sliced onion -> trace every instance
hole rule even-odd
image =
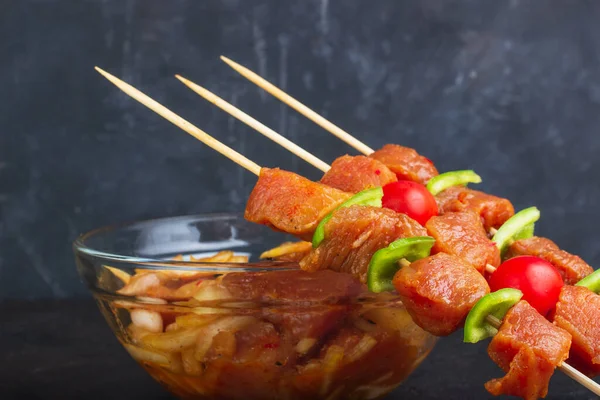
[[[232,317],[224,317],[209,325],[202,328],[201,334],[198,338],[194,355],[197,361],[203,361],[212,344],[214,338],[220,331],[228,331],[235,332],[256,321],[255,318],[247,316],[234,316]]]
[[[377,344],[377,340],[372,337],[373,336],[368,335],[364,335],[356,346],[347,354],[347,358],[348,362],[352,362],[358,360],[366,354]]]
[[[330,346],[325,355],[323,362],[323,380],[321,388],[321,395],[324,395],[328,392],[332,382],[334,373],[339,367],[344,356],[344,352],[343,348],[337,345]]]
[[[231,294],[227,289],[216,282],[207,280],[202,282],[198,287],[198,290],[194,296],[195,299],[202,302],[210,302],[226,300],[231,300],[234,298]]]
[[[203,371],[201,364],[195,359],[194,354],[194,349],[190,348],[185,350],[181,352],[183,369],[188,375],[197,376],[201,375]]]
[[[305,354],[316,344],[317,340],[314,338],[304,338],[300,340],[296,346],[296,351],[301,354]]]
[[[117,293],[125,295],[137,295],[142,294],[148,292],[150,288],[156,287],[160,285],[161,281],[159,277],[156,273],[144,273],[146,274],[137,275],[130,280],[127,285],[117,291]]]
[[[142,363],[147,363],[164,367],[174,372],[179,373],[183,370],[180,360],[172,355],[157,352],[126,343],[122,343],[125,348],[134,359]]]
[[[372,332],[377,329],[376,323],[372,323],[366,320],[366,319],[362,317],[358,317],[353,320],[353,325],[362,331],[367,332]]]
[[[130,316],[133,324],[141,328],[143,328],[151,332],[158,333],[163,331],[163,322],[162,318],[160,314],[156,312],[143,309],[135,309],[130,312]]]
[[[155,333],[144,336],[141,341],[144,345],[153,349],[171,352],[175,352],[180,351],[186,347],[190,347],[194,345],[201,330],[201,328],[188,328],[162,333]]]
[[[141,342],[142,338],[153,332],[148,331],[145,329],[135,325],[136,324],[131,324],[127,327],[127,331],[133,343],[138,344]]]
[[[112,267],[105,265],[103,265],[103,267],[109,270],[114,276],[120,280],[125,284],[128,284],[131,278],[131,275],[117,268]]]
[[[137,299],[141,302],[151,304],[153,304],[164,305],[169,303],[166,300],[159,298],[143,296],[137,296]]]
[[[176,322],[178,326],[182,328],[199,327],[204,326],[216,320],[219,317],[215,315],[208,315],[202,314],[191,313],[182,315],[176,317]]]
[[[365,392],[365,399],[377,399],[389,393],[393,390],[399,385],[393,384],[385,386],[371,385],[367,385],[361,386],[356,389],[357,393],[359,391]]]

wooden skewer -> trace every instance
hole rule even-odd
[[[280,100],[298,112],[314,122],[363,154],[368,155],[374,152],[370,147],[355,138],[350,134],[321,116],[314,111],[298,101],[258,75],[250,70],[222,55],[221,59],[243,76],[272,95]]]
[[[176,78],[202,97],[212,103],[226,112],[259,132],[310,164],[324,172],[326,172],[330,169],[329,165],[289,140],[250,116],[236,107],[204,88],[185,78],[179,75],[175,75]]]
[[[213,138],[205,132],[149,97],[132,86],[128,84],[96,66],[96,70],[125,93],[180,128],[204,143],[208,146],[235,162],[239,165],[258,176],[260,173],[261,167],[241,154]]]
[[[597,395],[600,395],[600,385],[590,378],[568,364],[563,362],[557,366],[562,372],[585,387],[589,390]],[[486,321],[491,325],[497,329],[499,329],[501,325],[502,321],[491,314],[486,317]]]

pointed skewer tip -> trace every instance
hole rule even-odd
[[[189,80],[178,74],[176,74],[174,75],[176,79],[177,79],[185,84],[186,84],[191,81],[189,81]]]
[[[111,74],[97,66],[95,66],[94,69],[104,77],[113,83],[118,86],[120,86],[116,83],[121,81],[120,80]]]
[[[180,76],[176,76],[182,83],[204,98],[214,103],[217,101],[222,100],[217,96],[205,88],[187,79]]]
[[[220,59],[228,64],[232,65],[233,64],[237,64],[234,61],[229,58],[225,56],[221,55],[220,58]]]

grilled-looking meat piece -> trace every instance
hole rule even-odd
[[[557,268],[566,284],[575,284],[595,270],[579,257],[562,250],[551,240],[543,237],[533,237],[526,239],[518,240],[510,245],[506,256],[510,258],[521,255],[529,255],[539,257],[549,262]]]
[[[584,287],[566,285],[562,288],[554,317],[554,324],[570,333],[573,341],[569,361],[571,365],[590,376],[600,375],[600,296]]]
[[[414,149],[392,144],[387,144],[368,156],[375,159],[386,165],[390,170],[396,174],[399,180],[408,180],[424,184],[428,182],[433,177],[438,175],[438,171],[432,162],[425,157],[418,154]]]
[[[496,267],[500,264],[500,253],[498,248],[487,236],[479,216],[472,211],[458,213],[452,212],[430,218],[425,225],[429,233],[436,241],[432,250],[433,254],[441,252],[457,256],[468,262],[481,273],[485,271],[486,264],[490,264]]]
[[[339,209],[333,212],[332,217],[325,225],[325,238],[322,243],[300,262],[301,268],[308,271],[315,271],[321,269],[330,269],[336,271],[349,273],[358,278],[365,284],[369,262],[376,251],[387,246],[393,241],[401,238],[427,235],[426,230],[414,220],[407,216],[389,209],[363,206],[352,206]]]
[[[336,159],[332,164],[330,170],[325,173],[320,182],[328,186],[350,193],[356,193],[370,188],[379,187],[397,181],[397,177],[386,165],[375,159],[364,156],[353,156],[345,155]]]
[[[484,277],[459,257],[442,253],[418,260],[399,270],[393,279],[393,283],[409,313],[417,325],[434,335],[441,336],[449,335],[461,326],[470,310],[479,299],[491,291]]]
[[[262,168],[259,178],[248,199],[245,212],[245,218],[251,222],[268,226],[276,230],[292,234],[304,240],[310,240],[320,220],[342,203],[351,197],[351,194],[309,180],[294,173],[278,169]]]
[[[507,199],[490,195],[480,191],[474,190],[461,186],[456,186],[447,189],[436,195],[436,198],[440,214],[448,212],[462,212],[468,210],[473,211],[481,216],[486,232],[491,228],[498,228],[511,217],[514,215],[514,208],[511,202]]]
[[[571,335],[566,331],[550,323],[525,301],[520,301],[506,314],[498,333],[492,339],[488,348],[488,354],[507,374],[501,378],[491,380],[485,384],[486,389],[493,395],[509,395],[518,396],[526,400],[533,400],[546,397],[549,381],[556,367],[560,365],[568,356],[571,343]]]

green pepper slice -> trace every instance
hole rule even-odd
[[[367,285],[369,290],[373,292],[378,293],[385,291],[390,291],[394,289],[392,282],[393,277],[400,267],[399,260],[404,259],[412,262],[430,255],[431,249],[435,242],[434,238],[427,236],[421,237],[413,237],[400,239],[393,242],[386,248],[381,249],[374,253],[368,266],[367,279]]]
[[[430,179],[426,186],[428,190],[432,195],[436,195],[441,192],[453,186],[465,185],[469,183],[481,183],[482,181],[481,177],[472,170],[461,170],[457,171],[452,171],[444,173]]]
[[[313,247],[314,248],[318,247],[325,237],[324,227],[327,222],[331,219],[333,212],[341,208],[357,205],[378,207],[382,207],[382,203],[383,191],[382,187],[377,187],[375,188],[367,189],[356,194],[340,205],[333,211],[323,218],[318,225],[314,233],[312,241]]]
[[[580,286],[585,287],[589,289],[595,293],[599,293],[600,291],[600,270],[597,270],[592,273],[578,282],[577,281],[576,286]]]
[[[467,343],[476,343],[494,335],[499,331],[485,320],[488,315],[492,315],[501,320],[512,306],[516,304],[522,298],[523,294],[520,290],[512,288],[504,288],[486,295],[479,300],[471,310],[466,319],[464,329],[464,337],[463,341]]]
[[[530,207],[517,213],[507,220],[497,231],[493,236],[492,240],[498,247],[502,255],[511,243],[518,240],[532,237],[534,233],[534,223],[540,219],[540,211],[535,207]]]

